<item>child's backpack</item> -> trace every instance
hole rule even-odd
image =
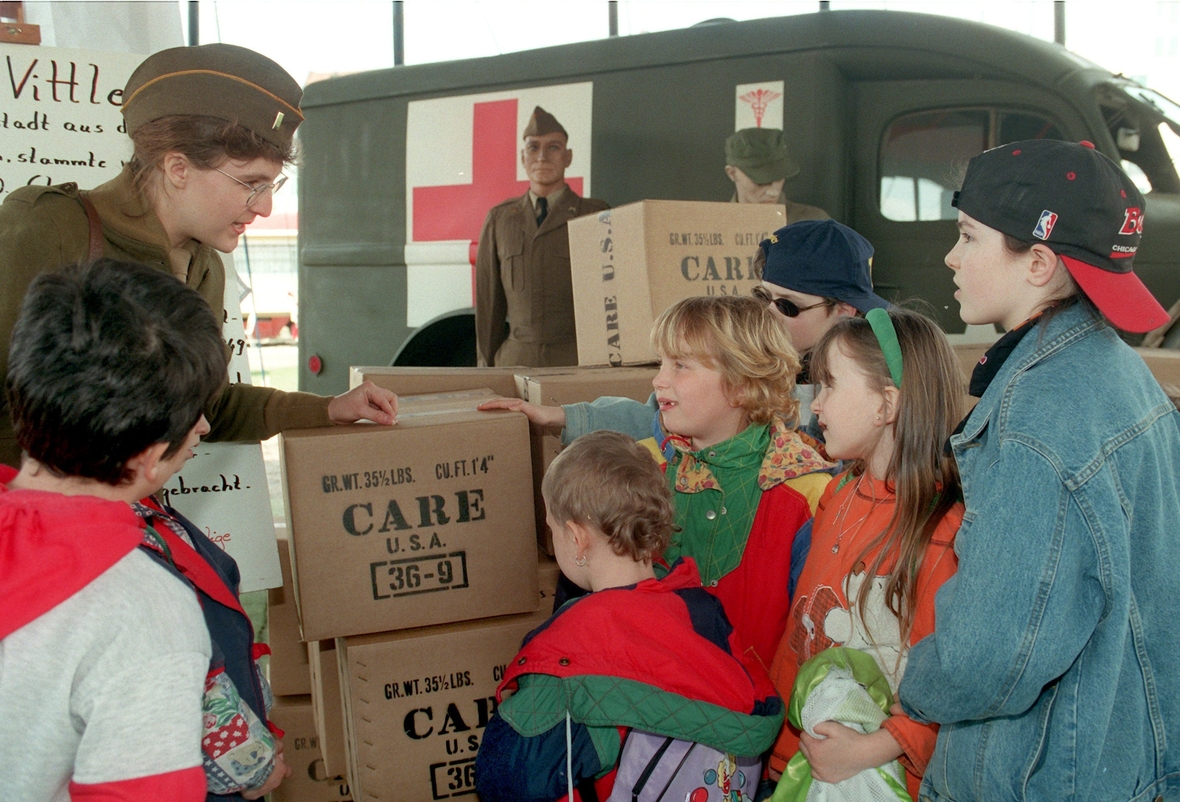
[[[753,802],[762,770],[760,757],[737,757],[699,743],[632,730],[623,745],[613,789],[608,802]]]

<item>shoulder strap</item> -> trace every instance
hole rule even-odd
[[[104,253],[104,239],[101,220],[96,209],[85,192],[79,192],[77,196],[85,211],[88,219],[89,227],[87,261],[92,262],[102,257]]]

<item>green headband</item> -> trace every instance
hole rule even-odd
[[[903,370],[902,354],[895,328],[887,311],[882,308],[875,308],[866,313],[865,318],[870,325],[883,352],[894,385],[900,389],[902,384]]]

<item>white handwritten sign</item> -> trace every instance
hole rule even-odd
[[[21,186],[58,184],[72,181],[88,189],[116,176],[131,153],[131,141],[127,138],[120,110],[124,85],[144,56],[137,54],[62,49],[23,45],[0,45],[0,196]]]
[[[72,182],[89,189],[117,176],[133,150],[120,113],[123,86],[145,55],[0,44],[0,197],[22,186]],[[256,444],[200,444],[195,458],[163,489],[167,499],[238,562],[243,592],[281,586],[273,519],[260,445]],[[234,356],[228,371],[232,381],[251,382],[240,309],[244,289],[228,257],[222,257],[227,264],[224,335],[232,343]]]

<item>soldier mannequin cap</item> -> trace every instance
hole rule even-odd
[[[129,134],[133,134],[141,125],[163,117],[177,115],[208,116],[236,123],[284,150],[290,147],[294,131],[304,119],[299,107],[302,94],[300,86],[280,65],[265,56],[243,47],[218,43],[198,46],[172,48],[153,54],[135,69],[124,90],[122,111]]]
[[[738,168],[757,184],[768,184],[779,180],[792,178],[800,172],[798,165],[790,158],[785,143],[782,130],[770,128],[747,128],[738,131],[728,137],[725,143],[726,164]]]
[[[560,133],[568,139],[568,133],[555,117],[537,105],[522,135],[522,139],[526,139],[531,136],[541,136],[553,133]]]

